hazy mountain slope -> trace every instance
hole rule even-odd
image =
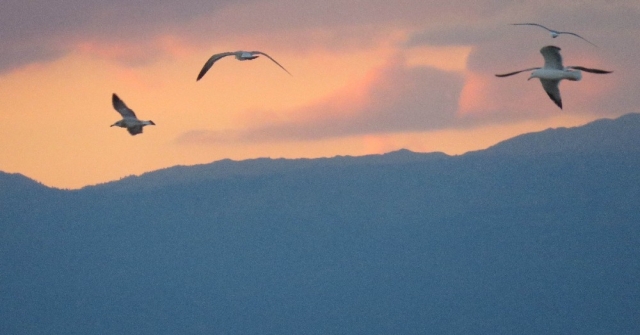
[[[202,181],[240,177],[249,177],[274,174],[283,174],[313,168],[347,167],[353,165],[365,165],[396,164],[406,162],[426,162],[447,157],[444,153],[430,153],[426,154],[414,153],[408,150],[401,150],[387,154],[356,157],[346,156],[339,156],[331,158],[309,159],[274,159],[262,158],[239,161],[235,161],[227,159],[211,163],[192,166],[179,166],[146,173],[139,176],[129,176],[118,181],[84,188],[101,191],[106,190],[133,191],[150,188],[155,188],[179,184],[197,183]]]
[[[618,152],[627,153],[640,151],[640,118],[640,114],[633,113],[625,115],[614,120],[610,119],[601,119],[579,127],[550,129],[540,132],[521,135],[497,144],[481,152],[485,154],[507,154],[528,155],[571,152],[576,153],[609,153]]]
[[[47,187],[21,174],[15,173],[16,174],[5,173],[0,170],[0,195],[4,195],[7,196],[11,193],[20,192],[36,192],[41,191],[44,189],[48,189]]]
[[[11,174],[0,172],[0,223],[7,223],[19,221],[39,210],[50,202],[55,202],[55,196],[65,193],[60,190],[49,188],[20,174]]]
[[[631,147],[640,143],[617,143],[620,150],[566,151],[520,156],[490,152],[451,157],[422,155],[405,152],[360,159],[305,161],[305,168],[291,167],[281,160],[282,170],[273,167],[269,160],[250,162],[254,173],[239,173],[179,183],[156,181],[135,189],[99,187],[70,192],[60,190],[31,205],[29,213],[12,211],[0,224],[0,300],[0,333],[133,334],[214,333],[219,334],[423,334],[427,333],[500,334],[634,334],[639,332],[640,287],[636,284],[640,274],[640,158]],[[575,132],[569,132],[560,142],[570,143]],[[524,138],[516,150],[532,145]],[[232,162],[238,172],[244,162]]]

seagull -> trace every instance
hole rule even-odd
[[[235,52],[226,52],[215,54],[209,58],[200,72],[197,78],[197,81],[201,79],[212,66],[215,62],[224,57],[233,55],[238,61],[252,60],[262,55],[266,56],[268,58],[290,75],[291,75],[284,67],[271,57],[265,53],[258,51],[237,51]]]
[[[550,29],[542,25],[535,23],[516,23],[511,25],[528,25],[537,26],[542,28],[550,32],[552,38],[556,38],[557,37],[561,34],[567,34],[575,36],[587,42],[592,45],[597,47],[595,44],[589,41],[577,34],[570,32],[557,31],[557,30]]]
[[[147,121],[139,120],[131,109],[127,107],[123,101],[114,93],[112,96],[112,103],[114,108],[122,115],[123,119],[111,125],[111,127],[116,126],[126,128],[131,135],[135,135],[143,132],[143,127],[147,125],[156,125],[152,120]]]
[[[504,74],[496,74],[497,77],[505,77],[528,71],[533,71],[528,79],[539,78],[544,90],[555,104],[562,109],[562,103],[559,88],[559,84],[562,79],[574,81],[579,81],[582,77],[581,71],[599,74],[603,74],[612,73],[612,71],[607,71],[603,70],[586,68],[581,66],[570,66],[564,67],[562,64],[562,58],[560,54],[560,48],[556,46],[550,45],[542,48],[540,52],[544,58],[545,62],[543,68],[536,67],[508,73]]]

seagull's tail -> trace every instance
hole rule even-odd
[[[567,79],[571,81],[580,81],[582,78],[582,71],[576,70],[578,71],[568,71],[569,76],[565,79]]]

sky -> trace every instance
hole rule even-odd
[[[404,0],[391,1],[369,0],[182,0],[114,1],[80,0],[4,0],[0,10],[0,171],[23,174],[48,186],[73,189],[173,166],[202,164],[224,159],[325,157],[384,153],[404,148],[418,152],[443,152],[453,155],[485,148],[516,135],[550,128],[578,126],[600,118],[612,118],[639,110],[640,1],[515,1],[495,0],[462,1]],[[581,82],[563,81],[560,85],[564,109],[559,109],[545,94],[538,80],[528,80],[528,73],[500,79],[493,75],[543,65],[539,49],[549,44],[560,47],[565,64],[615,71],[606,75],[584,73]],[[121,118],[110,103],[114,92],[142,119],[155,121],[156,126],[146,126],[142,135],[130,136],[125,129],[109,126]],[[265,57],[240,62],[230,57],[219,60],[199,82],[195,78],[208,58],[215,53],[240,50],[260,50],[270,55],[293,75],[289,75]],[[596,46],[568,34],[554,39],[542,28],[509,24],[533,21],[554,29],[578,33]]]

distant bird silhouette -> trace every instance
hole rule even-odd
[[[544,58],[545,62],[542,68],[538,67],[530,68],[504,74],[496,74],[497,77],[505,77],[528,71],[533,71],[528,79],[539,78],[544,90],[555,104],[562,109],[562,103],[559,88],[559,84],[562,79],[577,81],[581,80],[582,76],[581,71],[599,74],[603,74],[612,73],[612,71],[607,71],[603,70],[586,68],[581,66],[570,66],[564,67],[562,64],[562,58],[560,54],[560,48],[556,46],[550,45],[542,48],[540,52]]]
[[[215,54],[209,58],[202,69],[198,75],[197,80],[198,81],[203,77],[212,66],[215,62],[224,57],[233,55],[238,61],[252,60],[262,55],[266,56],[268,58],[290,75],[291,75],[284,67],[271,57],[265,53],[258,51],[238,51],[234,52],[226,52]]]
[[[139,120],[131,109],[127,107],[123,101],[114,93],[112,96],[112,103],[114,108],[122,115],[123,119],[112,124],[111,127],[116,126],[126,128],[131,135],[135,135],[143,132],[143,127],[147,125],[156,125],[152,120],[147,121]]]
[[[592,45],[598,47],[593,43],[591,42],[579,35],[575,33],[571,32],[558,31],[556,30],[550,29],[542,25],[535,23],[516,23],[511,25],[526,25],[537,26],[542,28],[550,32],[552,38],[556,38],[557,37],[561,34],[566,34],[575,36],[583,40]]]

